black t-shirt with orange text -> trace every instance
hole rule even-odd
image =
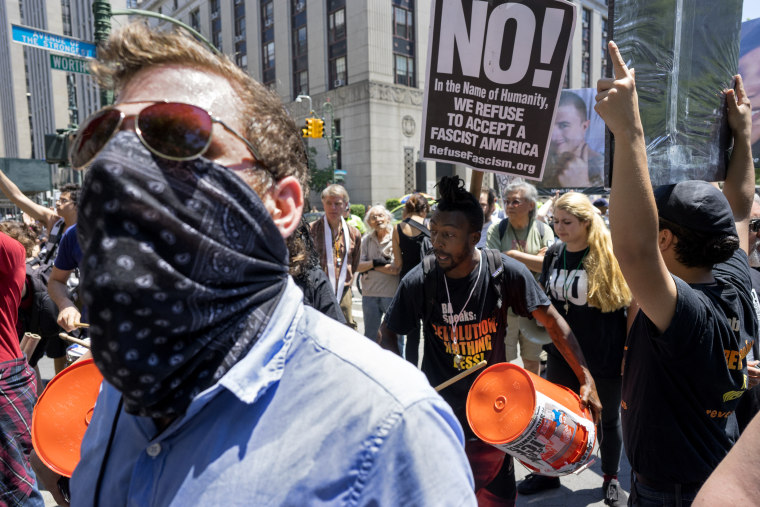
[[[427,275],[437,277],[435,284],[436,293],[430,316],[424,319],[423,314],[429,306],[425,301],[423,264],[419,264],[401,281],[395,296],[386,314],[385,321],[389,329],[398,334],[407,334],[414,330],[418,321],[422,319],[425,342],[422,369],[432,386],[436,386],[485,359],[489,365],[505,361],[504,341],[496,336],[503,336],[497,328],[497,293],[488,285],[499,281],[489,275],[485,255],[481,252],[482,270],[477,267],[466,277],[459,279],[444,278],[443,272],[437,266]],[[527,316],[539,306],[548,306],[550,302],[528,269],[521,263],[501,254],[505,280],[505,292],[502,296],[504,306],[511,307],[517,315]],[[441,395],[453,408],[464,428],[467,428],[464,412],[467,394],[477,375],[472,375],[440,391]],[[453,342],[453,316],[461,311],[463,316],[456,327],[457,342],[456,349]],[[456,369],[455,360],[457,352],[462,356],[461,369]]]
[[[712,284],[688,284],[674,276],[678,293],[674,316],[668,328],[661,335],[642,310],[637,314],[628,337],[624,359],[621,411],[625,449],[633,469],[648,478],[670,483],[695,483],[704,481],[732,447],[737,436],[726,423],[747,388],[746,356],[752,346],[758,326],[751,294],[750,277],[746,254],[739,250],[726,262],[714,266],[713,273],[716,282]]]

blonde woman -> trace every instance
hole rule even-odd
[[[620,486],[617,477],[622,449],[622,433],[619,409],[621,401],[621,366],[626,336],[626,313],[631,301],[631,294],[613,254],[609,231],[589,200],[584,194],[569,192],[558,198],[554,205],[554,229],[559,241],[550,247],[545,256],[540,280],[555,307],[568,323],[576,336],[596,384],[603,407],[599,434],[603,477],[603,492],[606,505],[626,505],[627,496]],[[578,380],[554,345],[549,345],[546,379],[579,392]],[[517,487],[520,494],[530,494],[560,486],[559,478],[531,475]]]

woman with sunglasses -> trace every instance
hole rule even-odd
[[[610,233],[586,195],[570,192],[558,198],[554,205],[554,229],[560,241],[551,246],[545,256],[539,281],[546,289],[552,303],[568,323],[577,338],[596,384],[603,407],[598,436],[600,442],[605,503],[609,505],[625,505],[627,496],[620,487],[617,476],[622,449],[622,430],[619,409],[621,401],[621,368],[626,335],[627,308],[631,302],[631,294],[612,251]],[[549,344],[546,378],[552,382],[568,387],[577,393],[579,389],[577,378],[555,346]],[[560,486],[559,478],[532,474],[517,487],[521,494],[530,494]]]

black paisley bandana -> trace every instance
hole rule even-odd
[[[92,355],[104,378],[122,392],[126,412],[148,417],[169,417],[183,414],[194,397],[219,379],[249,351],[264,328],[286,285],[288,256],[286,245],[257,194],[231,170],[202,158],[183,162],[168,161],[152,155],[131,131],[118,133],[97,157],[87,174],[80,202],[78,232],[83,258],[80,266],[83,299],[91,314]]]

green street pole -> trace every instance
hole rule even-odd
[[[106,0],[93,0],[92,7],[94,18],[94,38],[96,45],[106,41],[110,35],[111,27],[111,4]],[[101,88],[101,108],[113,103],[113,91]]]
[[[336,152],[334,144],[335,136],[334,111],[333,106],[328,99],[322,106],[322,110],[323,112],[327,111],[330,119],[330,134],[328,140],[328,146],[330,154],[330,158],[332,177],[332,183],[336,184],[336,177],[335,173],[336,169]]]

